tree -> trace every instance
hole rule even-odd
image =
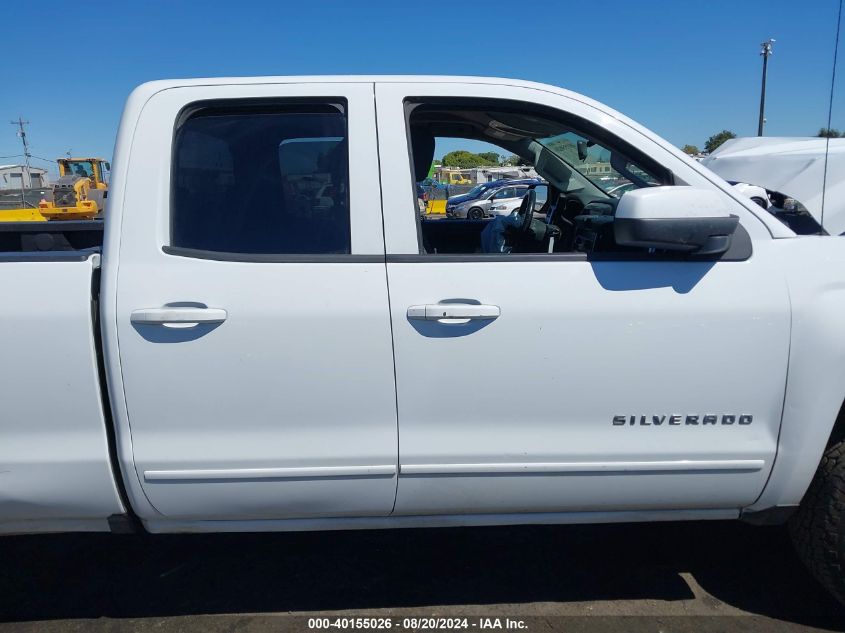
[[[709,137],[705,144],[705,149],[708,153],[712,153],[714,151],[725,142],[730,139],[736,138],[736,134],[728,130],[722,130],[722,131]]]
[[[578,155],[577,145],[569,139],[564,137],[560,137],[548,142],[546,145],[551,151],[570,163],[576,165],[583,162]]]
[[[687,144],[682,147],[683,152],[689,155],[694,156],[700,153],[700,151],[698,147],[694,145]]]
[[[494,165],[499,165],[501,157],[498,153],[494,152],[485,152],[477,154],[487,160]]]
[[[818,137],[827,138],[834,138],[845,137],[845,133],[840,133],[837,129],[833,128],[827,128],[821,127],[817,135]]]
[[[483,166],[493,166],[498,165],[498,162],[493,162],[482,156],[465,150],[458,150],[447,153],[443,158],[443,166],[460,168],[464,169]]]
[[[528,165],[527,161],[519,156],[514,154],[513,154],[506,158],[502,161],[502,165],[507,166],[521,166]]]

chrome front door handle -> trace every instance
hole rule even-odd
[[[407,318],[413,320],[439,321],[444,320],[493,320],[499,317],[501,313],[499,306],[494,305],[459,303],[440,303],[436,304],[430,304],[410,306],[407,311]]]

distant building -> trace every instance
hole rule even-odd
[[[488,166],[462,169],[445,167],[439,166],[435,168],[435,178],[444,182],[448,182],[449,178],[448,173],[455,173],[467,178],[474,184],[489,182],[501,179],[516,179],[535,178],[539,176],[532,166]]]
[[[616,176],[616,173],[609,162],[600,162],[586,162],[581,167],[581,171],[588,176]]]
[[[35,188],[46,187],[49,183],[48,173],[46,169],[37,167],[30,167],[27,173],[25,165],[0,165],[0,190],[27,188]]]
[[[501,179],[516,179],[537,178],[538,174],[532,166],[502,166],[498,167],[480,167],[468,171],[472,172],[471,178],[476,183],[489,182]]]

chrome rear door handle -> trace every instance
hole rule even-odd
[[[149,308],[134,310],[130,316],[130,321],[134,323],[158,325],[210,324],[223,323],[228,316],[226,309],[195,307],[163,307],[161,308]]]

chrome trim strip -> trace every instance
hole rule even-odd
[[[396,473],[396,465],[370,465],[366,466],[271,468],[223,469],[183,470],[150,470],[144,471],[144,480],[149,481],[172,481],[209,480],[216,481],[239,480],[257,480],[312,478],[377,477],[393,477]]]
[[[748,460],[683,460],[661,461],[588,462],[540,463],[529,462],[523,463],[440,464],[405,464],[400,466],[400,475],[485,474],[562,474],[566,473],[587,474],[614,472],[684,472],[741,471],[760,471],[765,465],[765,461],[758,459]]]

